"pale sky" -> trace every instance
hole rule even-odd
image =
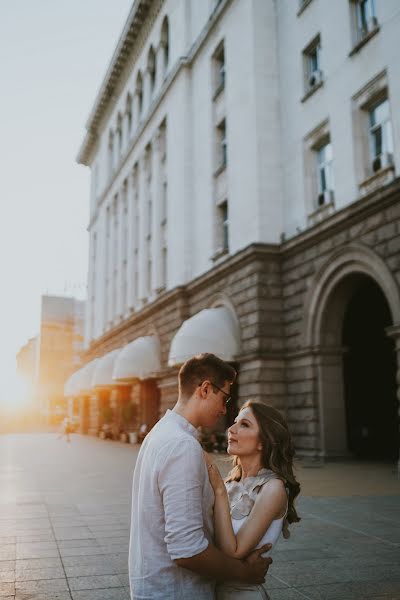
[[[75,158],[85,133],[85,124],[133,1],[126,0],[0,0],[0,212],[0,270],[1,280],[0,311],[0,404],[9,400],[15,385],[15,354],[28,339],[38,333],[40,317],[40,298],[42,293],[85,297],[88,254],[89,169],[76,164]]]

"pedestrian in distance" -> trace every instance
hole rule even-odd
[[[283,532],[284,537],[289,537],[288,524],[300,521],[293,503],[300,491],[300,486],[293,473],[293,459],[294,453],[287,423],[279,411],[263,403],[249,401],[243,405],[234,423],[228,430],[228,446],[227,451],[233,458],[233,468],[224,482],[216,466],[205,452],[205,458],[211,483],[215,494],[214,517],[216,546],[231,558],[242,559],[252,550],[268,543],[274,546]],[[216,600],[265,600],[269,598],[264,584],[246,585],[235,581],[225,582],[217,583]]]
[[[270,544],[239,558],[233,558],[216,548],[213,542],[213,517],[214,495],[202,449],[198,439],[198,427],[214,427],[219,417],[226,414],[226,405],[230,397],[230,388],[236,377],[236,371],[228,364],[212,354],[203,354],[188,360],[179,371],[179,393],[176,405],[164,415],[145,438],[139,453],[133,477],[131,526],[129,549],[129,579],[132,600],[147,599],[176,600],[190,598],[198,600],[213,600],[215,596],[215,582],[229,580],[249,584],[262,584],[272,561],[271,557],[262,557],[263,553],[270,549]]]
[[[71,442],[70,435],[71,434],[73,430],[72,425],[69,420],[68,418],[64,418],[62,423],[61,426],[61,432],[59,436],[58,435],[58,439],[62,439],[65,435],[66,440],[69,444]]]

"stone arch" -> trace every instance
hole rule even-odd
[[[314,372],[314,397],[319,416],[320,451],[322,456],[347,454],[346,413],[343,367],[343,358],[346,350],[342,343],[342,327],[346,310],[355,291],[362,281],[370,280],[381,290],[391,314],[392,325],[389,329],[396,329],[400,323],[400,293],[396,282],[384,261],[370,249],[360,244],[351,244],[335,252],[322,266],[312,280],[304,304],[306,312],[303,325],[303,347],[310,351]]]
[[[351,244],[339,250],[329,257],[316,274],[311,282],[304,304],[306,308],[303,330],[303,345],[307,347],[319,346],[323,341],[321,337],[321,324],[327,303],[337,285],[348,275],[357,273],[366,275],[372,278],[382,290],[388,302],[394,323],[400,323],[400,293],[396,282],[386,264],[378,255],[369,248],[360,244]]]

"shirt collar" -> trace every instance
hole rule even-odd
[[[172,410],[168,409],[165,415],[168,419],[174,420],[181,428],[185,430],[190,434],[197,439],[199,438],[199,433],[197,429],[184,417],[178,413]]]

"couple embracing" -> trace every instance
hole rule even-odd
[[[268,598],[264,581],[271,561],[270,550],[281,534],[288,535],[287,524],[299,520],[293,503],[301,488],[294,477],[292,468],[293,450],[286,422],[278,411],[262,403],[248,402],[242,407],[228,434],[228,453],[234,457],[233,468],[224,484],[217,468],[203,451],[198,441],[198,427],[213,427],[220,416],[225,414],[231,386],[236,376],[236,370],[213,354],[203,354],[188,360],[179,371],[179,394],[177,403],[155,426],[144,441],[137,459],[133,481],[131,527],[129,553],[129,575],[132,600],[157,599],[180,600],[239,600]]]

